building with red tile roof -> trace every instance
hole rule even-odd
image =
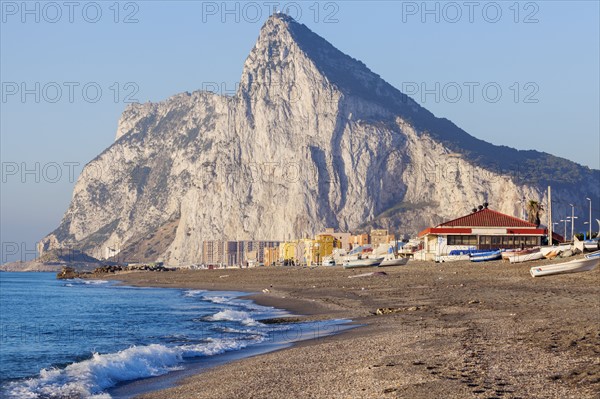
[[[424,239],[424,259],[433,259],[439,256],[447,255],[454,250],[485,249],[501,249],[534,247],[542,245],[547,234],[547,230],[525,220],[490,209],[486,206],[464,216],[442,223],[435,227],[427,228],[419,233],[419,238]],[[552,238],[556,241],[562,241],[562,237],[554,233]]]

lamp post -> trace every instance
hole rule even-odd
[[[588,239],[591,239],[592,233],[592,203],[591,198],[587,198],[585,199],[589,201],[589,234]]]
[[[567,234],[566,228],[567,220],[566,218],[562,220],[560,220],[560,222],[564,222],[564,232],[563,239],[565,243],[567,241],[566,232]]]
[[[571,225],[571,240],[574,241],[574,223],[575,219],[579,219],[578,218],[577,216],[571,216],[566,218],[568,219],[566,220],[570,221]]]
[[[555,230],[554,226],[559,224],[559,222],[553,222],[551,223],[552,229],[552,235],[553,235]],[[549,245],[553,245],[553,238],[551,235],[549,238]]]
[[[574,241],[574,218],[575,220],[574,213],[574,205],[572,204],[568,204],[570,205],[572,209],[571,216],[571,240]]]

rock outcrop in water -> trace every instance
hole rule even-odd
[[[310,235],[328,226],[344,230],[381,226],[410,235],[427,226],[467,213],[474,206],[488,200],[496,210],[519,215],[521,198],[542,200],[548,183],[552,182],[556,211],[586,197],[600,198],[599,172],[537,151],[520,151],[479,141],[446,119],[437,118],[372,72],[363,63],[347,56],[306,27],[278,13],[268,19],[245,63],[237,94],[229,97],[201,91],[176,95],[160,103],[129,105],[120,119],[115,142],[86,166],[74,189],[72,201],[59,227],[40,242],[39,251],[60,247],[76,247],[98,257],[110,257],[118,252],[135,254],[138,261],[164,260],[173,265],[198,262],[202,240],[223,239],[254,239],[279,240]]]

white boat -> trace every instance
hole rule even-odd
[[[598,238],[594,238],[596,239],[591,239],[583,241],[584,248],[587,250],[596,251],[599,249],[600,249],[600,242]]]
[[[469,254],[461,254],[459,255],[443,255],[439,256],[437,261],[440,262],[445,262],[462,261],[466,261],[470,260],[470,258]]]
[[[322,263],[323,266],[335,266],[336,263],[332,257],[324,257]]]
[[[593,269],[600,264],[600,251],[587,255],[583,258],[557,264],[533,267],[530,270],[530,274],[534,277],[557,274],[568,273],[574,273],[588,271]]]
[[[586,258],[591,259],[595,259],[600,258],[600,251],[596,251],[596,252],[591,253],[585,256]]]
[[[474,253],[470,255],[470,261],[473,262],[481,262],[497,260],[501,259],[502,255],[501,250],[496,250],[498,251],[493,251]]]
[[[408,261],[408,257],[403,257],[392,254],[394,253],[390,253],[385,256],[383,260],[380,264],[379,267],[399,266],[406,265]]]
[[[525,254],[518,254],[518,253],[512,256],[509,256],[508,259],[510,263],[519,263],[536,260],[544,259],[544,255],[540,252],[542,251],[536,251],[538,252],[533,252]]]
[[[344,262],[343,267],[346,269],[354,268],[373,267],[377,266],[383,261],[384,257],[375,257],[371,258],[364,258],[352,260],[348,260]]]
[[[509,258],[516,256],[522,256],[533,253],[539,252],[539,247],[534,247],[536,248],[516,249],[511,249],[503,250],[502,253],[502,259],[505,260],[509,260]]]

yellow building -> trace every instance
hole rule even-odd
[[[310,240],[310,243],[307,243],[305,250],[306,250],[306,261],[308,266],[316,264],[322,264],[323,258],[331,255],[334,249],[341,248],[341,241],[331,235],[327,234],[318,234],[314,240]]]
[[[300,265],[306,263],[306,248],[309,247],[312,240],[306,239],[298,239],[300,240],[289,241],[282,243],[279,247],[279,257],[281,261],[283,261],[284,265]]]
[[[334,237],[339,241],[340,241],[340,248],[345,249],[343,250],[349,251],[351,248],[351,234],[347,232],[336,232],[334,228],[326,228],[324,232],[321,232],[317,234],[320,235],[330,235]]]

